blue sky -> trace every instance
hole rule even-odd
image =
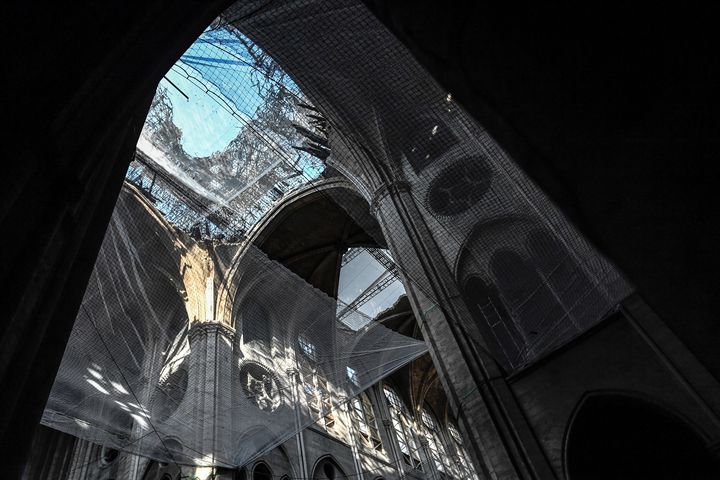
[[[238,38],[240,34],[222,29],[205,31],[173,66],[160,83],[173,109],[172,121],[181,130],[180,145],[190,157],[206,157],[223,150],[243,131],[247,121],[255,117],[258,109],[266,101],[259,95],[257,82],[283,82],[284,87],[299,94],[298,88],[289,77],[280,73],[270,80],[250,66],[254,64],[243,42]],[[177,159],[167,158],[169,151],[164,145],[154,144],[158,139],[142,135],[137,146],[189,189],[214,202],[223,205],[234,198],[234,192],[225,190],[222,184],[214,182],[212,168],[203,175],[190,174]],[[322,162],[306,153],[299,153],[289,147],[303,140],[296,138],[279,139],[288,160],[296,161],[303,177],[288,177],[289,183],[284,184],[283,189],[294,188],[318,177],[325,168]],[[269,165],[282,161],[281,157],[274,154],[263,159]],[[243,179],[251,185],[259,179],[250,177]],[[243,180],[242,173],[238,173],[238,180]],[[251,214],[247,212],[237,212],[241,215]],[[261,88],[268,84],[260,83]]]
[[[184,150],[191,156],[200,157],[208,156],[217,151],[224,149],[238,134],[242,126],[242,122],[214,101],[194,83],[185,77],[172,70],[165,76],[188,96],[189,100],[184,97],[168,80],[164,79],[159,83],[167,89],[167,94],[173,108],[173,122],[182,130],[181,144]]]
[[[166,75],[160,84],[166,88],[173,110],[173,121],[182,131],[181,145],[190,156],[203,157],[224,149],[240,132],[244,122],[231,114],[253,117],[257,108],[263,102],[251,80],[253,70],[243,59],[248,56],[243,47],[230,32],[222,29],[215,31],[207,31],[191,46]]]

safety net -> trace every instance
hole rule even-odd
[[[481,127],[427,73],[359,0],[299,0],[283,2],[238,2],[208,27],[161,81],[98,258],[43,417],[43,424],[111,447],[178,464],[243,466],[313,423],[331,425],[345,421],[339,405],[427,351],[426,343],[391,330],[374,320],[408,290],[417,291],[442,312],[454,312],[439,293],[452,282],[459,293],[448,297],[462,304],[467,315],[449,320],[462,324],[468,337],[509,372],[525,367],[601,321],[632,290],[619,273],[576,230]],[[303,239],[290,236],[269,241],[288,204],[307,202],[310,197],[326,199],[347,214],[362,233],[346,234],[338,256],[329,258],[340,273],[328,284],[317,280],[316,269],[301,268]],[[427,253],[449,273],[439,287],[428,275]],[[281,252],[294,251],[293,263]]]

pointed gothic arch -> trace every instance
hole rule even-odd
[[[565,477],[569,480],[601,478],[607,480],[630,478],[674,479],[679,478],[720,478],[720,463],[708,450],[705,438],[695,426],[668,407],[630,392],[599,391],[587,394],[578,403],[569,421],[565,436],[563,458]]]

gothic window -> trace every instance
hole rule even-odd
[[[496,280],[498,289],[516,324],[525,344],[524,349],[530,356],[543,348],[543,342],[548,342],[547,332],[559,327],[553,323],[566,316],[549,285],[544,282],[532,263],[527,259],[516,252],[506,249],[501,249],[493,253],[490,262],[490,269]]]
[[[421,458],[418,446],[418,441],[412,427],[412,423],[408,417],[404,403],[393,389],[386,385],[383,390],[388,404],[392,423],[402,456],[406,464],[413,468],[422,470]]]
[[[346,369],[347,376],[350,381],[356,386],[360,386],[359,378],[356,370],[349,366],[347,366]]]
[[[312,417],[320,419],[325,429],[330,431],[335,425],[335,415],[333,409],[332,395],[329,389],[327,380],[313,372],[304,376],[303,388],[306,395],[307,402],[311,410]]]
[[[304,354],[313,361],[317,361],[317,349],[316,345],[309,340],[306,336],[300,335],[298,338],[298,342],[301,349]]]
[[[253,475],[253,480],[272,480],[273,477],[270,468],[264,463],[260,463],[254,468]]]
[[[471,276],[463,286],[463,295],[471,313],[476,320],[478,328],[492,351],[496,360],[506,369],[511,370],[522,364],[522,351],[523,339],[500,297],[498,290],[494,285],[488,285],[484,280],[477,276]]]
[[[318,462],[315,467],[311,478],[314,480],[348,480],[348,476],[343,471],[341,467],[330,457],[325,457]]]
[[[456,426],[449,424],[448,427],[448,432],[452,442],[455,452],[454,459],[456,475],[462,480],[478,480],[478,477],[469,459],[469,457],[464,447],[463,440]]]
[[[430,451],[430,455],[438,471],[445,474],[449,474],[451,470],[451,465],[447,453],[439,435],[439,431],[436,422],[426,408],[421,411],[421,416],[424,428],[424,433],[428,443],[428,447]]]
[[[361,444],[374,450],[382,450],[382,445],[374,411],[371,403],[367,394],[363,392],[360,395],[353,398],[351,403],[354,418],[358,427],[358,434],[360,438]]]
[[[526,245],[532,261],[543,279],[553,291],[570,318],[580,325],[587,324],[598,318],[598,313],[604,313],[605,307],[605,301],[591,280],[579,266],[566,247],[560,242],[558,238],[545,231],[537,230],[528,235]],[[578,295],[582,296],[583,302],[577,302]],[[598,308],[602,308],[603,312],[597,312]]]
[[[444,169],[431,184],[428,196],[428,205],[432,212],[442,216],[452,216],[460,214],[468,210],[478,203],[490,188],[492,173],[485,159],[479,155],[460,159],[451,166]]]

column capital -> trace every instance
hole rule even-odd
[[[235,336],[235,329],[223,323],[218,322],[196,321],[191,326],[188,333],[189,340],[192,341],[202,336],[216,335],[219,334],[227,338],[232,342]]]

